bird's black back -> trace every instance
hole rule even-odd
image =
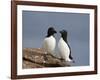
[[[69,44],[67,39],[68,35],[68,32],[66,30],[62,30],[61,32],[60,30],[61,36],[63,39],[67,44],[70,50],[69,58],[72,60],[73,60],[73,58],[71,54],[71,48]]]

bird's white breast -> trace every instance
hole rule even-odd
[[[70,50],[68,44],[61,38],[58,43],[58,49],[61,56],[64,60],[68,61],[69,59]]]
[[[50,53],[53,53],[54,50],[56,45],[56,41],[54,37],[53,36],[49,36],[51,37],[48,37],[44,39],[42,48],[46,51]]]

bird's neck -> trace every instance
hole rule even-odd
[[[67,36],[63,36],[62,34],[62,38],[67,44]]]
[[[53,35],[49,35],[49,34],[45,37],[55,36]]]

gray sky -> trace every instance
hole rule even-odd
[[[54,27],[57,32],[58,32],[63,29],[67,30],[68,32],[68,41],[71,48],[72,55],[75,61],[75,66],[82,66],[89,65],[89,14],[75,13],[62,13],[58,12],[60,13],[52,12],[41,12],[27,11],[23,11],[22,15],[23,33],[23,48],[40,48],[42,44],[42,42],[45,37],[47,33],[48,28],[52,26],[53,27]],[[55,37],[58,43],[59,37],[60,39],[60,34],[58,33],[54,35],[56,36]]]

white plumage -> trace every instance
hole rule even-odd
[[[61,37],[58,43],[58,49],[61,56],[61,58],[65,59],[64,60],[69,62],[72,61],[69,57],[70,53],[70,49],[68,45],[63,39],[62,37]]]
[[[49,53],[53,54],[53,53],[55,49],[56,43],[56,38],[55,40],[54,36],[49,36],[51,37],[46,37],[43,42],[42,48]]]
[[[56,40],[54,36],[55,33],[57,33],[53,27],[50,27],[47,32],[47,36],[45,38],[43,42],[42,48],[47,52],[53,54],[55,49],[56,44]]]

